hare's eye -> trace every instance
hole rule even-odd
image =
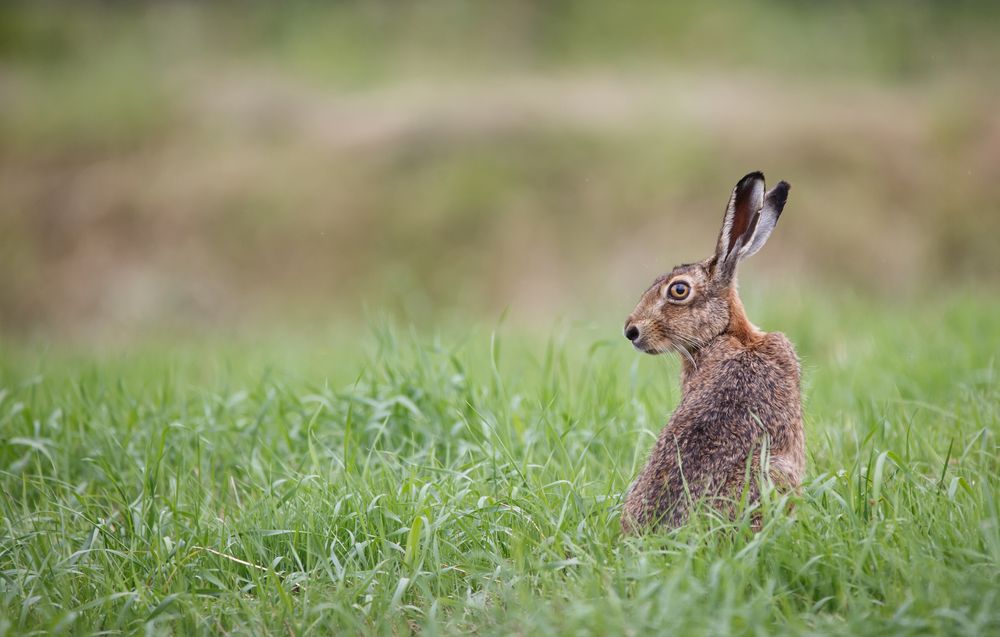
[[[687,283],[678,281],[670,285],[668,289],[668,294],[672,300],[681,300],[686,299],[690,292],[690,287]]]

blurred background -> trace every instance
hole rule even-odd
[[[771,242],[744,270],[745,288],[786,295],[850,292],[880,301],[936,299],[957,289],[995,296],[1000,285],[1000,4],[981,2],[812,2],[785,0],[697,3],[574,1],[542,3],[435,1],[225,6],[179,3],[4,3],[0,11],[0,335],[87,340],[229,330],[262,325],[321,325],[362,320],[374,308],[420,325],[448,316],[492,321],[505,312],[515,321],[547,327],[558,317],[624,318],[653,277],[677,263],[709,256],[732,184],[752,169],[793,184],[789,205]]]

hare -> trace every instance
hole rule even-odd
[[[624,334],[636,349],[653,355],[674,350],[682,359],[682,400],[662,431],[646,464],[626,495],[621,522],[625,534],[641,532],[662,524],[673,528],[685,523],[693,502],[703,499],[731,516],[735,503],[746,494],[750,503],[758,500],[762,468],[778,489],[798,488],[804,471],[805,457],[800,394],[800,366],[792,343],[782,333],[765,333],[748,321],[736,289],[737,263],[759,251],[771,234],[785,205],[790,186],[783,180],[766,193],[763,173],[753,172],[742,178],[732,191],[714,255],[700,262],[678,266],[652,283],[626,321]]]

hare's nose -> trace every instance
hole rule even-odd
[[[639,330],[637,326],[631,323],[626,326],[624,334],[627,339],[634,342],[639,336]]]

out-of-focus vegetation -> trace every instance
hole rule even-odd
[[[1000,324],[1000,6],[955,2],[467,2],[431,0],[334,4],[6,3],[0,6],[0,636],[10,633],[579,634],[995,634],[998,629],[998,352]],[[754,168],[794,184],[786,212],[766,248],[745,266],[743,297],[756,324],[787,333],[802,356],[809,469],[791,516],[779,498],[765,498],[765,529],[750,533],[750,511],[735,521],[699,517],[677,531],[629,541],[617,533],[620,498],[678,397],[676,362],[635,354],[620,335],[622,320],[654,274],[711,252],[729,190]]]
[[[779,2],[687,4],[580,2],[553,3],[360,3],[235,7],[188,4],[5,4],[0,10],[0,324],[9,330],[131,333],[152,326],[230,326],[251,319],[358,316],[366,305],[405,308],[413,318],[501,311],[529,319],[611,308],[621,315],[651,276],[677,262],[703,257],[711,249],[728,189],[745,172],[757,168],[794,184],[788,211],[771,244],[749,266],[756,287],[795,279],[895,295],[941,286],[995,288],[1000,272],[1000,37],[998,10],[983,3],[827,3]]]

